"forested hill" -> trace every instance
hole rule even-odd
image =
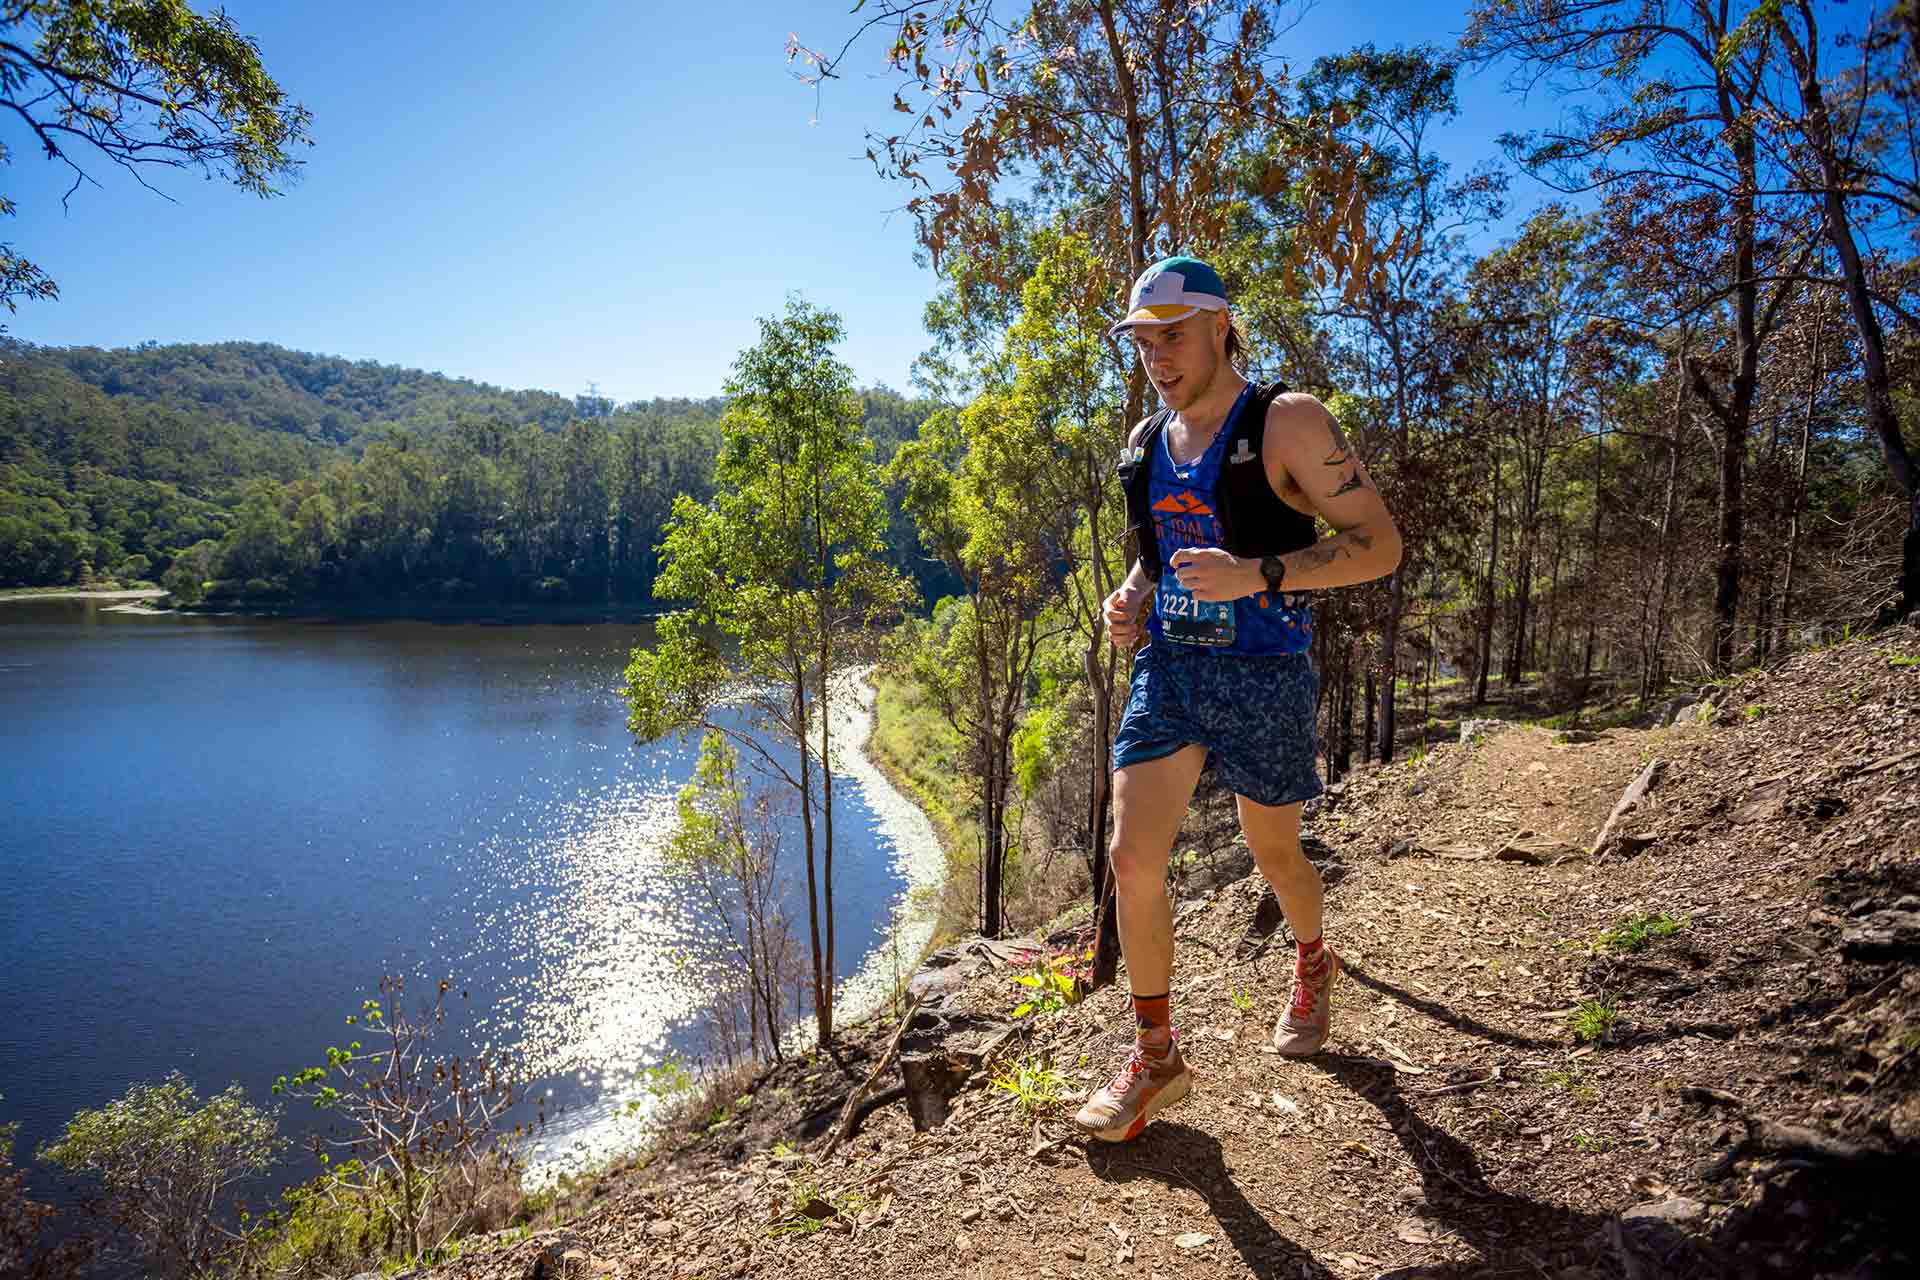
[[[203,593],[244,603],[403,601],[649,605],[661,530],[677,494],[708,497],[724,400],[655,399],[617,406],[607,400],[508,390],[428,373],[303,353],[261,343],[61,349],[10,343],[0,349],[0,588],[155,579],[189,600]],[[863,421],[882,461],[915,434],[929,407],[878,387],[861,393]],[[890,559],[923,579],[928,568],[897,502]]]
[[[372,427],[395,424],[428,429],[449,426],[465,414],[558,430],[581,410],[573,400],[545,391],[512,391],[464,379],[376,363],[296,351],[268,343],[230,342],[214,344],[145,345],[116,349],[89,347],[27,349],[19,354],[65,368],[78,379],[114,397],[132,397],[250,427],[299,435],[317,441],[343,443]]]

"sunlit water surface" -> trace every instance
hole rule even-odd
[[[206,1093],[235,1080],[264,1102],[274,1077],[319,1060],[384,972],[409,976],[413,1000],[441,976],[455,981],[449,1020],[461,1041],[519,1055],[539,1080],[551,1119],[537,1156],[546,1164],[606,1156],[633,1138],[638,1072],[673,1055],[698,1059],[718,923],[660,857],[696,744],[634,744],[617,689],[629,650],[651,640],[645,625],[492,626],[137,616],[88,601],[0,604],[0,868],[5,977],[0,996],[0,1121],[18,1120],[24,1157],[76,1112],[178,1068]],[[930,831],[855,752],[837,768],[835,885],[841,966],[850,1012],[877,1001],[929,932],[906,908],[906,890],[939,874]],[[806,919],[799,824],[789,817],[783,846],[793,919]],[[317,1120],[292,1111],[285,1127],[296,1136]]]

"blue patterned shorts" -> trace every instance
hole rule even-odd
[[[1163,758],[1192,743],[1209,749],[1220,784],[1260,805],[1275,806],[1301,802],[1319,795],[1323,789],[1315,764],[1318,679],[1306,654],[1247,656],[1229,655],[1160,640],[1136,655],[1129,697],[1114,739],[1114,769]]]

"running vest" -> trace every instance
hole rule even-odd
[[[1128,520],[1144,569],[1157,586],[1148,630],[1153,639],[1241,655],[1303,653],[1311,644],[1311,612],[1303,595],[1258,593],[1229,602],[1199,602],[1162,568],[1174,551],[1187,547],[1222,547],[1242,559],[1297,551],[1315,542],[1314,519],[1283,503],[1267,481],[1261,453],[1268,406],[1286,387],[1278,382],[1245,388],[1206,452],[1187,465],[1175,467],[1165,433],[1173,412],[1164,409],[1150,418],[1136,446],[1125,452],[1118,472],[1127,494]]]

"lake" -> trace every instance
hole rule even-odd
[[[0,603],[0,868],[7,886],[0,898],[0,1122],[17,1120],[20,1164],[74,1113],[179,1069],[206,1095],[236,1081],[262,1103],[275,1077],[320,1061],[385,972],[408,975],[420,991],[442,976],[470,995],[451,1010],[461,1039],[523,1054],[561,1111],[548,1151],[580,1143],[602,1154],[623,1139],[618,1110],[644,1066],[705,1051],[697,1019],[708,999],[698,975],[715,931],[690,886],[661,865],[677,791],[690,775],[697,742],[633,743],[618,688],[629,650],[652,639],[646,623],[510,626],[128,614],[99,599]],[[836,776],[836,910],[842,978],[866,966],[866,998],[915,956],[926,930],[891,945],[910,877],[932,876],[924,825],[861,759]],[[799,944],[805,948],[804,866],[797,819],[787,819],[782,854]],[[289,1114],[287,1132],[312,1119]]]

